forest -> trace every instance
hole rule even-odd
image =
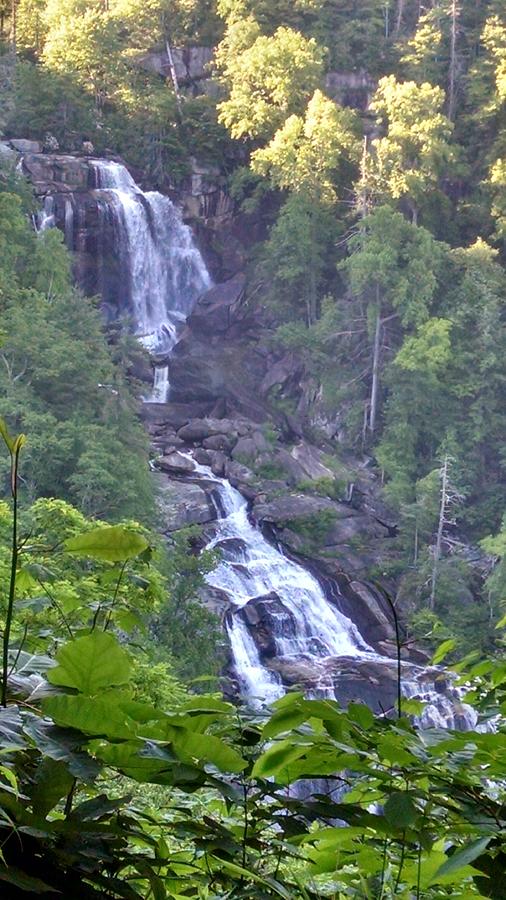
[[[226,898],[308,900],[506,897],[506,818],[504,773],[506,696],[506,15],[501,0],[53,0],[0,0],[0,676],[0,882],[6,898],[169,900]],[[315,555],[332,518],[322,501],[343,502],[354,467],[371,472],[390,533],[389,551],[366,571],[395,620],[396,700],[384,713],[357,700],[346,705],[296,684],[270,705],[252,705],[225,688],[231,653],[218,614],[199,601],[207,579],[220,564],[220,550],[204,547],[198,523],[167,534],[163,527],[149,438],[140,415],[148,356],[125,321],[104,317],[99,297],[85,295],[74,277],[75,261],[59,228],[36,229],[42,207],[9,142],[36,142],[42,154],[121,160],[144,189],[179,198],[199,165],[214,177],[248,233],[244,251],[245,303],[274,359],[295,359],[300,384],[316,386],[302,430],[333,474],[297,484],[324,509],[298,525],[301,557]],[[451,689],[472,726],[465,730],[420,727],[423,701],[402,690],[406,660],[414,646],[443,695]],[[286,422],[296,422],[301,406],[275,386],[268,396],[273,420],[264,426],[266,452],[254,475],[280,493],[280,458],[267,456]],[[197,80],[178,77],[174,56],[205,47],[207,61]],[[366,540],[355,537],[354,555],[367,556]],[[214,234],[213,257],[227,255]],[[149,61],[164,57],[163,72]]]

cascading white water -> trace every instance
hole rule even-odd
[[[231,603],[231,614],[228,618],[227,629],[241,691],[251,704],[256,706],[271,702],[284,694],[285,689],[278,674],[262,663],[258,648],[241,611],[250,601],[267,596],[274,598],[278,608],[270,613],[270,623],[275,659],[287,662],[309,661],[313,673],[321,672],[311,691],[312,696],[336,698],[331,669],[336,658],[350,658],[394,669],[395,661],[376,652],[366,643],[355,624],[328,601],[317,579],[300,565],[286,557],[280,549],[268,542],[248,518],[247,502],[228,480],[215,476],[208,467],[196,463],[189,454],[182,454],[192,461],[196,477],[216,494],[215,504],[219,517],[214,535],[207,545],[208,549],[219,548],[221,555],[220,564],[206,576],[208,583],[226,593]],[[473,728],[476,723],[476,712],[462,701],[463,689],[447,683],[444,693],[437,690],[434,681],[436,671],[406,663],[403,667],[402,691],[405,697],[420,700],[425,705],[417,720],[422,727]]]
[[[221,515],[217,535],[208,543],[208,549],[220,548],[221,559],[218,565],[207,577],[208,583],[226,592],[235,608],[239,609],[255,598],[275,594],[279,601],[278,622],[272,634],[278,658],[294,660],[346,656],[378,656],[364,640],[355,624],[335,607],[329,604],[317,579],[301,566],[283,555],[281,551],[267,541],[259,530],[249,521],[246,500],[227,480],[216,477],[209,468],[194,462],[196,472],[212,484],[218,495]],[[262,665],[257,647],[242,616],[232,615],[227,627],[233,653],[235,667],[244,692],[251,699],[270,701],[284,692],[279,676]]]
[[[55,220],[54,197],[50,196],[45,197],[42,209],[34,215],[34,223],[36,231],[40,233],[55,227]]]
[[[156,367],[151,402],[166,402],[170,383],[166,358],[177,341],[181,329],[197,298],[210,287],[211,281],[202,257],[193,241],[191,230],[183,223],[180,212],[167,197],[157,192],[142,192],[125,167],[118,163],[105,160],[92,160],[91,165],[95,173],[97,195],[104,194],[105,202],[115,204],[118,229],[118,240],[124,278],[125,308],[130,308],[139,339],[159,363]]]

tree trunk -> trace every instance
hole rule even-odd
[[[394,31],[395,36],[399,33],[402,23],[403,16],[405,3],[405,0],[398,0],[397,9],[396,21]]]
[[[441,554],[447,502],[448,477],[449,457],[445,454],[443,465],[441,471],[441,497],[439,517],[436,544],[434,550],[434,556],[431,580],[431,590],[429,604],[431,610],[433,610],[435,605],[436,589],[438,571]]]
[[[17,33],[17,0],[11,0],[11,41],[14,51],[16,51]]]
[[[379,299],[379,287],[377,287],[377,312],[373,348],[372,371],[372,380],[370,401],[369,424],[370,433],[374,433],[376,425],[379,385],[380,361],[382,320],[381,322],[381,309]]]
[[[363,149],[360,170],[360,187],[359,194],[357,199],[358,203],[358,209],[361,219],[368,215],[369,209],[368,187],[367,164],[367,154],[368,150],[367,141],[367,136],[364,136],[363,143]]]
[[[182,115],[181,97],[180,92],[176,69],[169,40],[166,39],[165,43],[171,77],[174,89],[178,111],[180,116]]]
[[[448,109],[448,117],[453,121],[455,115],[456,105],[456,90],[457,68],[457,57],[456,53],[457,41],[458,19],[460,11],[456,0],[452,0],[451,5],[450,57],[449,74]]]

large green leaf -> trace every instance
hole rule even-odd
[[[114,686],[127,683],[130,677],[131,665],[128,655],[121,647],[115,637],[107,633],[95,631],[88,635],[67,643],[60,649],[56,657],[58,665],[48,671],[47,676],[51,684],[75,689],[90,697]]]
[[[439,663],[454,649],[456,645],[456,641],[454,638],[450,638],[441,643],[436,650],[432,658],[432,663],[435,665]]]
[[[172,744],[176,752],[184,759],[196,759],[209,762],[221,770],[226,772],[239,773],[245,768],[247,764],[238,751],[217,737],[207,734],[200,734],[181,729],[175,733]]]
[[[434,878],[433,882],[437,883],[442,876],[446,876],[458,871],[471,863],[481,855],[491,840],[491,835],[473,841],[458,850],[441,865]]]
[[[257,760],[253,768],[253,776],[264,778],[275,775],[289,764],[305,754],[307,750],[307,746],[294,744],[293,740],[282,740],[274,744],[265,751]]]
[[[23,724],[24,731],[31,739],[42,755],[56,761],[65,763],[73,776],[87,783],[92,783],[100,772],[100,764],[80,748],[82,741],[78,731],[64,729],[55,725],[49,720],[38,715],[25,714]],[[76,700],[82,698],[65,695],[59,698],[66,700],[71,699]]]
[[[5,868],[0,861],[0,880],[15,886],[24,892],[34,893],[38,894],[51,892],[55,893],[55,888],[48,885],[40,879],[31,876],[19,869],[12,866]]]
[[[0,707],[0,742],[3,753],[4,751],[23,749],[26,745],[26,740],[23,734],[23,725],[19,710],[17,706],[10,706],[4,709]]]
[[[44,757],[38,766],[34,776],[31,796],[34,813],[45,818],[47,814],[71,789],[74,782],[74,778],[65,762]]]
[[[75,729],[92,736],[102,736],[112,740],[130,739],[136,737],[138,723],[132,721],[119,705],[114,702],[114,698],[106,694],[105,696],[91,698],[81,695],[61,695],[48,698],[43,702],[43,710],[53,718],[56,723],[62,726]]]
[[[418,819],[420,815],[419,811],[415,805],[412,797],[407,792],[393,792],[388,798],[384,807],[384,813],[385,817],[391,826],[396,830],[404,830],[412,825]]]
[[[15,441],[10,434],[6,423],[4,419],[0,416],[0,436],[3,440],[9,451],[11,453],[13,452],[14,446]]]
[[[96,528],[86,533],[69,538],[65,543],[65,549],[68,553],[113,562],[123,562],[137,556],[146,550],[149,545],[146,538],[119,525]]]

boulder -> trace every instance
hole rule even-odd
[[[324,477],[330,478],[334,478],[334,473],[324,462],[324,456],[323,452],[303,439],[290,450],[290,454],[293,458],[300,466],[307,479],[316,479]]]
[[[15,150],[21,153],[36,154],[40,154],[42,151],[42,147],[41,142],[24,139],[11,139],[9,142],[10,146]]]
[[[207,404],[199,403],[177,403],[172,402],[163,404],[150,403],[144,404],[141,409],[141,415],[149,430],[153,427],[167,427],[170,429],[179,429],[191,421],[203,415],[207,408]]]
[[[236,487],[241,484],[250,485],[256,483],[256,477],[252,471],[247,467],[235,461],[227,460],[225,466],[225,475],[233,486]]]
[[[215,548],[220,550],[223,558],[234,562],[239,554],[243,553],[247,547],[247,543],[239,538],[229,537],[228,538],[224,538],[215,543]]]
[[[216,615],[222,620],[230,607],[230,600],[227,593],[211,585],[206,584],[199,588],[198,595],[200,601],[206,609]]]
[[[303,366],[296,354],[289,352],[276,362],[272,364],[266,373],[259,387],[259,391],[262,396],[266,396],[273,387],[284,387],[289,381],[297,382],[303,370]]]
[[[293,521],[309,519],[323,513],[331,512],[335,519],[341,520],[350,518],[356,515],[355,511],[346,505],[324,498],[301,494],[290,493],[265,503],[257,503],[254,507],[254,514],[257,521],[281,525]]]
[[[253,598],[235,613],[244,620],[253,635],[255,643],[259,651],[261,658],[266,659],[274,658],[276,654],[276,643],[275,636],[292,637],[294,632],[294,623],[290,614],[283,605],[275,591]]]
[[[207,450],[229,452],[234,446],[235,442],[235,438],[232,436],[224,434],[215,434],[203,439],[203,447]]]
[[[157,500],[160,513],[162,530],[167,533],[196,524],[205,524],[216,519],[216,513],[206,493],[199,485],[176,481],[171,481],[159,473],[157,479]]]
[[[225,454],[218,450],[210,451],[211,463],[211,469],[214,475],[218,477],[223,477],[225,474],[225,469],[227,458]]]
[[[251,432],[248,436],[240,437],[232,451],[232,458],[239,460],[244,459],[249,459],[254,460],[259,454],[267,452],[269,448],[268,444],[262,432],[258,430]]]
[[[229,329],[234,309],[240,302],[244,294],[245,278],[244,273],[240,273],[222,284],[215,285],[200,298],[189,318],[188,323],[193,333],[207,336],[211,334],[215,335],[224,333]]]
[[[185,442],[179,438],[176,434],[172,434],[167,436],[162,436],[161,444],[163,448],[163,455],[169,454],[172,450],[179,449],[185,446]]]
[[[195,471],[195,467],[193,461],[184,456],[179,451],[174,451],[160,458],[156,462],[157,467],[170,474],[183,475],[191,473]]]
[[[207,418],[193,419],[181,427],[178,431],[178,436],[185,441],[189,443],[199,443],[212,436],[219,435],[224,435],[237,437],[239,432],[235,421],[227,419],[215,419]],[[208,448],[211,449],[221,449],[219,448]]]
[[[17,152],[6,142],[0,142],[0,162],[15,166],[17,162],[18,156]]]
[[[212,457],[210,453],[206,450],[202,448],[197,448],[193,453],[194,460],[201,465],[207,466],[211,466],[212,461]]]

